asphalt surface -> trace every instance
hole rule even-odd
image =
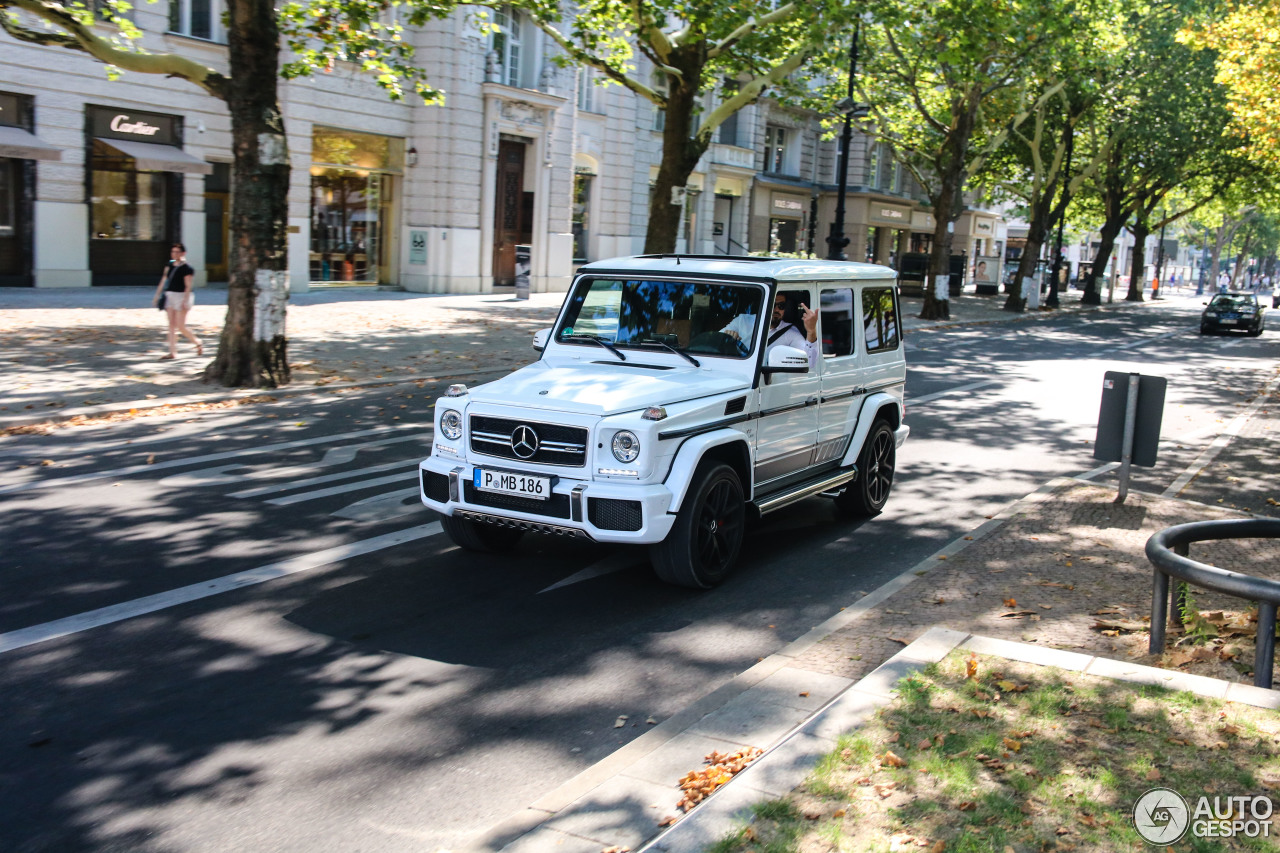
[[[512,559],[479,558],[451,548],[413,495],[412,465],[429,444],[429,402],[450,378],[438,364],[400,371],[387,335],[372,335],[382,373],[344,372],[346,381],[218,410],[218,389],[198,389],[199,402],[65,427],[86,404],[42,376],[4,392],[18,433],[0,442],[0,494],[11,536],[2,560],[7,592],[0,606],[0,643],[31,642],[0,652],[0,713],[13,722],[0,748],[0,848],[25,850],[322,850],[458,848],[492,835],[492,828],[682,712],[1048,479],[1087,471],[1101,368],[1139,364],[1171,376],[1169,419],[1185,442],[1135,485],[1156,488],[1184,469],[1275,371],[1271,339],[1201,339],[1189,332],[1197,305],[1168,303],[1014,319],[978,304],[959,325],[910,332],[908,419],[913,429],[889,511],[863,526],[839,522],[823,501],[809,501],[773,516],[747,543],[744,570],[710,595],[662,587],[648,573],[646,552],[530,537]],[[155,609],[87,628],[94,609],[136,607],[150,595]],[[521,328],[479,366],[524,353]],[[549,322],[537,305],[512,308],[530,329]],[[149,399],[132,379],[118,390],[124,403]],[[8,350],[6,377],[25,368],[22,351]],[[106,375],[92,358],[75,375]]]

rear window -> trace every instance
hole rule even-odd
[[[893,287],[868,287],[863,290],[862,298],[864,330],[867,353],[873,353],[893,350],[898,347],[900,339],[898,312]]]

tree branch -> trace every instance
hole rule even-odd
[[[819,46],[815,44],[807,44],[799,51],[781,62],[767,74],[755,78],[744,85],[731,97],[722,102],[704,117],[694,137],[699,139],[705,137],[709,145],[711,133],[723,123],[729,116],[758,99],[765,89],[776,84],[802,66],[817,50]]]
[[[564,50],[577,61],[597,69],[616,82],[648,100],[661,108],[665,108],[667,100],[661,93],[637,81],[593,55],[573,44],[551,24],[535,18],[535,24]]]
[[[744,38],[759,29],[790,17],[796,12],[798,7],[793,3],[789,3],[761,17],[748,20],[718,43],[709,49],[707,55],[708,59],[714,59],[727,51]]]
[[[215,70],[177,54],[150,54],[127,50],[117,47],[93,31],[92,25],[83,22],[69,9],[60,3],[41,0],[4,0],[5,7],[21,9],[47,21],[66,34],[55,42],[59,46],[83,51],[106,64],[130,71],[163,74],[188,80],[218,98],[225,100],[228,79]],[[7,22],[4,28],[11,33],[9,16],[3,15]],[[26,30],[29,34],[40,35],[36,31]]]

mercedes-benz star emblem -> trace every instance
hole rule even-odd
[[[521,424],[513,430],[510,441],[513,452],[520,458],[525,459],[532,458],[537,452],[539,445],[539,438],[537,434],[530,426]]]

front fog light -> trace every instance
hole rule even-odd
[[[441,415],[440,422],[441,431],[445,437],[451,440],[456,440],[460,438],[463,430],[461,417],[458,411],[452,410],[447,410]]]
[[[628,463],[632,462],[638,457],[640,450],[640,443],[634,433],[624,430],[616,433],[613,438],[611,447],[613,455],[619,462]]]

